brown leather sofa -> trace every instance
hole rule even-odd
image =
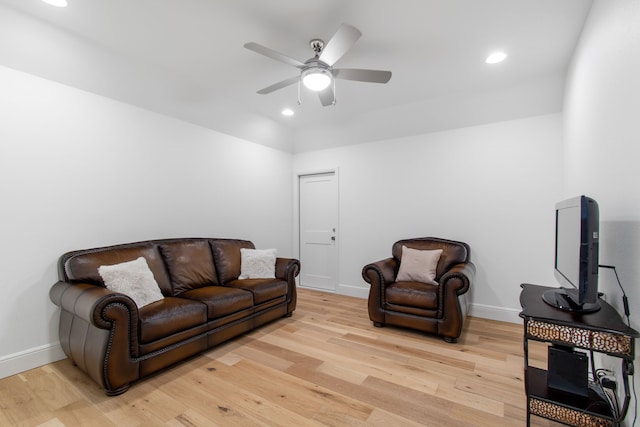
[[[295,279],[300,269],[299,260],[277,257],[274,279],[238,279],[241,269],[241,248],[255,249],[253,243],[245,240],[205,238],[186,238],[147,241],[69,252],[59,257],[59,280],[50,291],[50,299],[61,308],[59,328],[60,343],[67,357],[105,390],[107,395],[116,395],[126,392],[132,382],[273,320],[291,315],[296,306],[296,290]],[[98,271],[99,267],[133,260],[144,257],[165,298],[139,308],[130,297],[106,288]]]
[[[362,272],[364,280],[370,284],[368,304],[369,317],[375,326],[393,325],[410,328],[441,336],[448,342],[456,342],[461,333],[467,310],[466,294],[475,278],[475,267],[469,259],[470,249],[466,243],[430,237],[399,240],[392,246],[392,257],[366,265]],[[419,250],[443,250],[437,263],[435,279],[436,284],[413,281],[396,281],[401,261],[403,246]]]

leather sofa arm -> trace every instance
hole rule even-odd
[[[137,306],[131,298],[123,294],[111,291],[105,288],[86,283],[72,283],[59,281],[50,289],[50,300],[61,308],[59,330],[60,344],[64,352],[71,361],[85,372],[97,383],[102,386],[107,395],[116,395],[128,390],[129,384],[139,377],[138,329],[139,317]]]
[[[297,277],[300,271],[300,263],[298,259],[284,258],[276,258],[275,274],[276,278],[286,281],[288,285],[287,300],[287,316],[291,316],[297,305],[297,291],[295,278]]]
[[[51,301],[62,309],[84,320],[92,325],[101,329],[109,329],[113,327],[112,320],[104,316],[105,309],[110,304],[119,304],[125,307],[132,314],[131,319],[135,326],[131,325],[137,333],[137,326],[138,310],[134,301],[129,297],[123,294],[112,291],[106,288],[85,283],[72,283],[63,281],[59,281],[54,284],[49,293]]]
[[[276,278],[290,282],[295,283],[294,280],[298,275],[300,271],[300,264],[299,260],[295,259],[287,258],[276,258],[275,273]]]

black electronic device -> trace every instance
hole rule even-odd
[[[599,209],[596,201],[586,196],[581,196],[556,203],[555,240],[555,257],[554,274],[561,287],[543,293],[543,300],[550,305],[568,311],[585,312],[592,312],[600,309],[598,293],[599,215]]]
[[[575,351],[571,348],[567,348],[559,346],[549,346],[548,351],[548,361],[547,384],[549,388],[581,396],[587,397],[589,389],[588,386],[588,355],[583,352]]]

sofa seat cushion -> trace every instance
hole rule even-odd
[[[412,281],[394,282],[386,288],[385,295],[387,303],[400,306],[412,307],[421,309],[434,310],[438,308],[438,285]]]
[[[243,279],[241,280],[234,280],[227,283],[226,286],[242,289],[252,293],[254,302],[257,305],[277,298],[286,296],[287,292],[287,282],[279,279]]]
[[[199,302],[186,299],[167,297],[164,299],[148,305],[139,309],[140,323],[140,332],[141,342],[148,343],[203,324],[207,323],[207,306]]]
[[[179,297],[201,302],[207,306],[208,319],[216,319],[228,315],[253,307],[253,297],[251,293],[247,291],[223,286],[208,286],[181,293]]]

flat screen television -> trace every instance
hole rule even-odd
[[[600,306],[598,296],[599,228],[599,209],[596,201],[586,196],[582,196],[565,200],[557,203],[555,209],[555,259],[554,274],[561,288],[549,290],[543,294],[543,299],[547,304],[563,310],[581,312],[591,312],[599,310]]]

